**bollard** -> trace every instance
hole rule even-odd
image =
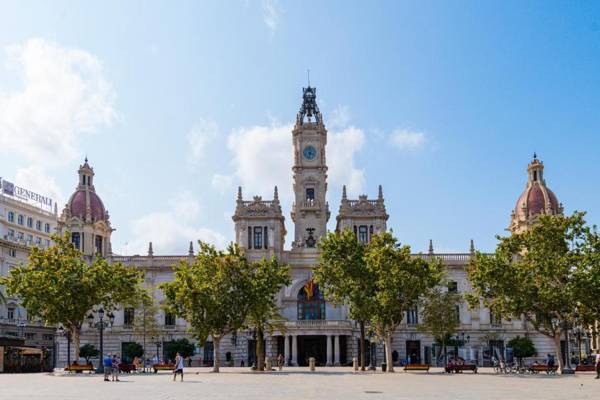
[[[358,360],[355,356],[352,360],[353,364],[353,369],[355,372],[358,371]]]
[[[266,357],[265,360],[265,370],[270,372],[272,368],[272,363],[270,357]]]
[[[310,357],[309,360],[309,365],[310,371],[315,371],[315,369],[316,359],[314,357]]]

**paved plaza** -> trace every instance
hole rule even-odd
[[[436,369],[429,373],[410,373],[398,372],[394,374],[370,373],[354,373],[348,368],[324,368],[312,374],[305,368],[288,368],[284,372],[262,373],[253,373],[239,369],[224,368],[222,373],[215,374],[206,369],[191,368],[187,370],[184,382],[173,382],[169,373],[141,375],[121,375],[121,382],[104,382],[99,375],[6,374],[0,375],[0,399],[89,400],[132,399],[171,399],[175,400],[190,399],[287,399],[307,400],[312,399],[466,399],[598,399],[600,395],[600,380],[595,380],[593,374],[588,373],[571,376],[526,375],[522,376],[495,375],[491,370],[482,369],[476,376],[470,373],[447,375]]]

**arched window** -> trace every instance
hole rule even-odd
[[[297,316],[298,320],[325,320],[325,301],[322,292],[319,290],[319,286],[315,283],[310,281],[299,290],[297,297]]]
[[[13,211],[9,211],[8,214],[8,221],[12,223],[14,223],[14,217],[15,215]]]
[[[20,214],[19,213],[17,220],[19,225],[23,225],[24,223],[24,216]]]

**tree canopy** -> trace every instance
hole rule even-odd
[[[556,354],[561,355],[560,340],[565,327],[576,321],[591,321],[600,319],[600,241],[595,227],[591,228],[585,223],[584,213],[576,212],[570,216],[554,215],[540,215],[536,223],[525,232],[500,238],[495,253],[489,255],[477,253],[468,267],[468,275],[473,287],[473,292],[467,296],[471,306],[477,307],[481,298],[486,306],[499,315],[506,317],[524,318],[536,330],[554,340]],[[559,369],[563,368],[562,357],[558,356]]]
[[[533,343],[530,338],[526,337],[517,336],[508,341],[507,346],[512,348],[514,356],[519,360],[519,364],[522,365],[522,359],[527,357],[531,357],[536,356],[537,352]]]
[[[361,335],[360,350],[361,369],[365,370],[365,324],[369,322],[372,314],[372,309],[375,304],[375,276],[371,274],[366,264],[365,255],[368,245],[358,241],[356,236],[351,230],[347,229],[340,232],[330,232],[319,241],[320,259],[318,264],[313,271],[315,279],[319,284],[328,300],[337,305],[347,305],[349,309],[349,317],[359,322]]]
[[[421,257],[411,255],[409,246],[401,246],[391,233],[386,232],[373,236],[367,248],[365,257],[368,269],[375,279],[375,302],[372,308],[371,326],[378,336],[384,340],[386,347],[386,359],[389,372],[394,372],[392,361],[391,338],[398,326],[402,322],[406,311],[417,306],[422,296],[439,284],[443,275],[441,263],[438,259],[427,260]]]
[[[54,245],[46,248],[32,247],[26,265],[21,265],[11,270],[9,276],[0,279],[0,284],[5,284],[9,295],[17,296],[30,316],[38,317],[48,325],[63,325],[70,333],[75,347],[75,359],[79,358],[80,330],[87,314],[95,306],[102,306],[108,310],[116,308],[120,303],[127,302],[136,297],[143,278],[143,273],[134,267],[125,266],[120,263],[109,263],[100,256],[88,261],[83,255],[69,240],[69,232],[62,236],[53,236]]]
[[[236,331],[244,326],[249,312],[249,302],[251,287],[248,279],[250,266],[243,253],[237,245],[231,244],[226,251],[221,251],[210,245],[199,241],[199,252],[191,263],[184,259],[174,267],[174,276],[172,281],[164,283],[160,286],[164,292],[168,308],[188,322],[195,337],[200,343],[204,343],[210,335],[214,341],[214,363],[213,370],[218,373],[220,365],[220,341],[226,335]]]
[[[439,286],[428,292],[423,299],[421,313],[421,321],[417,328],[421,331],[431,333],[435,340],[443,347],[444,353],[445,363],[447,363],[447,355],[446,348],[449,338],[456,333],[460,324],[459,317],[456,313],[456,306],[461,301],[461,297],[457,293],[453,293],[446,290],[442,290]]]

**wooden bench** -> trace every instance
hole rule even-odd
[[[464,371],[471,371],[476,374],[478,370],[476,365],[474,364],[453,364],[451,365],[447,365],[445,369],[446,373],[461,373]]]
[[[408,364],[404,366],[404,370],[405,372],[412,371],[424,371],[428,372],[430,368],[430,365],[428,364]]]
[[[578,372],[596,372],[596,370],[595,365],[577,365],[575,371]]]
[[[553,366],[551,367],[545,364],[535,364],[537,365],[532,365],[528,367],[528,372],[536,374],[540,372],[545,372],[548,374],[555,374],[557,370],[558,366]]]
[[[154,371],[154,373],[158,373],[158,371],[162,371],[167,370],[171,372],[175,369],[175,365],[173,364],[154,364],[152,367]]]
[[[135,364],[121,363],[120,363],[118,367],[120,372],[129,373],[133,372],[131,371],[136,371],[137,369]]]
[[[94,370],[94,368],[92,364],[81,365],[79,364],[71,364],[65,368],[65,371],[72,372],[78,372],[89,371],[90,375]]]

